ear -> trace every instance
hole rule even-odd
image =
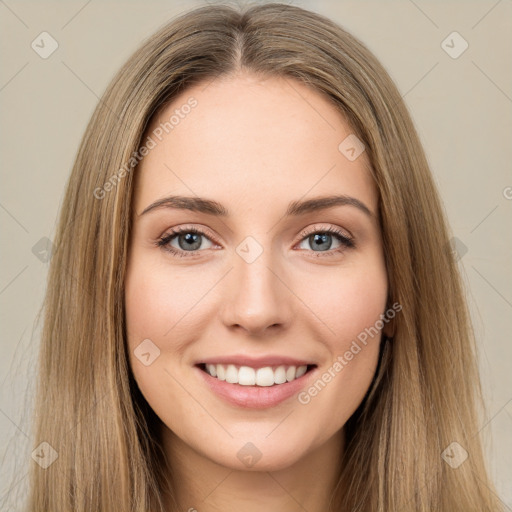
[[[386,324],[382,331],[383,335],[387,337],[388,338],[393,338],[395,334],[395,323],[392,319],[388,324]]]
[[[393,302],[389,296],[388,299],[385,312],[384,313],[384,326],[382,332],[385,336],[389,338],[393,338],[396,332],[396,317],[398,313],[402,310],[402,306],[396,301]]]

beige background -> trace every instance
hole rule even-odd
[[[329,16],[362,40],[387,68],[406,100],[425,147],[462,255],[460,262],[466,280],[479,346],[480,362],[489,415],[482,425],[491,472],[507,510],[512,510],[512,343],[512,238],[512,146],[510,142],[512,118],[512,4],[511,0],[439,1],[424,0],[313,2],[296,0],[292,3]],[[132,1],[69,1],[65,2],[0,0],[1,73],[0,77],[2,186],[0,194],[1,257],[0,284],[0,314],[2,329],[0,367],[0,510],[17,510],[27,482],[26,473],[34,445],[29,434],[35,358],[37,354],[39,332],[33,325],[43,297],[48,264],[37,258],[31,249],[44,237],[52,239],[63,192],[81,136],[100,95],[118,68],[141,42],[174,15],[206,2]],[[43,31],[48,31],[60,46],[48,59],[42,59],[31,47],[31,42]],[[458,31],[470,47],[457,59],[450,57],[440,45],[451,32]]]

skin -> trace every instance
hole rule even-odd
[[[138,169],[133,204],[133,223],[125,290],[125,301],[131,369],[144,396],[162,422],[163,444],[173,470],[177,501],[181,510],[216,511],[304,510],[311,512],[328,510],[328,498],[335,483],[344,442],[343,426],[361,402],[370,385],[377,366],[380,336],[374,337],[308,404],[301,404],[295,396],[274,407],[256,410],[233,406],[214,394],[199,376],[194,364],[202,358],[235,354],[253,355],[280,354],[316,362],[315,378],[309,375],[306,390],[348,350],[358,334],[374,324],[385,311],[388,285],[377,213],[378,194],[370,174],[366,152],[351,162],[337,147],[353,131],[329,100],[295,80],[279,78],[260,79],[246,72],[187,89],[154,119],[150,131],[166,120],[192,96],[199,104],[147,154]],[[170,195],[198,196],[220,202],[231,214],[223,218],[188,210],[162,208],[140,215],[152,202]],[[360,200],[372,213],[371,217],[352,205],[342,205],[289,218],[283,217],[289,202],[342,193]],[[205,230],[202,246],[184,257],[175,256],[156,245],[159,239],[181,225]],[[308,236],[333,226],[354,239],[356,246],[335,252],[342,245],[334,235],[326,240],[327,251],[316,248]],[[264,252],[249,264],[235,250],[248,235],[256,239]],[[159,356],[147,367],[133,353],[146,338],[161,350]],[[248,468],[236,454],[249,441],[263,454],[257,463]],[[179,235],[170,244],[179,251]]]

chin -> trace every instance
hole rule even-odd
[[[259,450],[254,443],[247,442],[239,447],[239,442],[231,449],[219,454],[213,454],[211,460],[215,463],[236,471],[260,472],[279,471],[289,468],[298,462],[305,454],[298,451],[296,446],[284,447],[282,446],[278,449],[265,449]]]

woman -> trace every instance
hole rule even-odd
[[[358,40],[326,18],[295,6],[268,4],[239,10],[226,6],[202,7],[179,17],[155,34],[131,57],[111,83],[86,130],[66,192],[49,277],[41,355],[36,435],[44,459],[52,449],[51,464],[34,465],[30,510],[175,511],[179,510],[438,511],[499,510],[484,464],[477,426],[478,378],[469,319],[443,213],[423,151],[405,105],[386,71]]]

